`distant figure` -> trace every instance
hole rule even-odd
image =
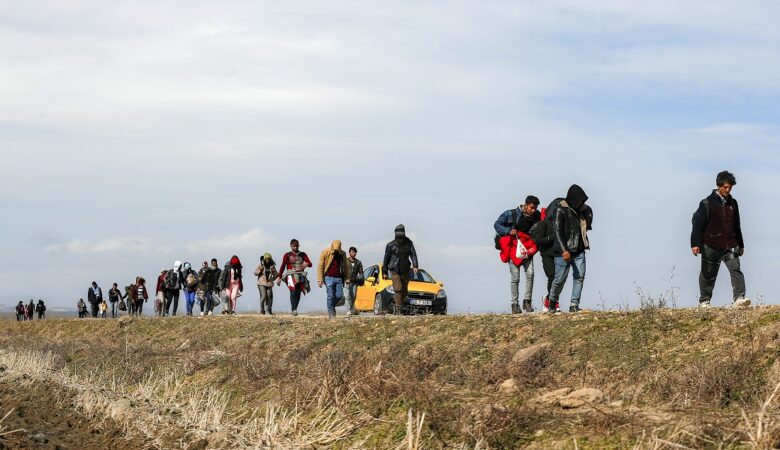
[[[542,208],[541,221],[537,222],[530,230],[529,233],[537,246],[538,251],[541,255],[543,269],[547,280],[546,287],[546,294],[543,298],[543,306],[542,311],[549,312],[549,298],[555,276],[555,264],[554,225],[551,220],[546,220],[549,215],[549,208]]]
[[[36,306],[36,310],[38,317],[39,320],[45,319],[45,315],[46,307],[43,301],[44,300],[39,299],[37,304]]]
[[[34,316],[35,306],[33,299],[30,299],[30,301],[27,305],[26,310],[26,320],[33,320]]]
[[[118,288],[118,283],[113,283],[112,287],[109,291],[109,300],[111,308],[111,312],[112,318],[116,318],[118,315],[118,305],[119,301],[125,297],[122,293]]]
[[[692,219],[691,249],[694,256],[702,255],[701,268],[699,279],[700,293],[699,306],[705,308],[710,307],[711,298],[721,262],[725,264],[730,274],[733,291],[734,306],[750,306],[751,300],[745,297],[746,290],[744,276],[740,268],[740,257],[744,255],[744,245],[738,203],[730,194],[736,183],[735,176],[726,170],[716,176],[716,187],[709,196],[701,201]]]
[[[83,298],[80,298],[77,304],[77,308],[79,317],[80,319],[86,317],[87,315],[87,306]]]
[[[198,274],[199,284],[199,290],[202,291],[202,299],[200,302],[201,316],[213,314],[214,302],[214,297],[215,293],[218,289],[218,278],[221,273],[218,267],[218,262],[215,258],[211,260],[211,266],[205,260],[201,269]]]
[[[100,302],[99,307],[99,314],[100,318],[105,319],[107,316],[107,311],[108,307],[107,302],[104,300]]]
[[[528,195],[524,203],[516,208],[505,211],[499,216],[494,225],[497,237],[511,236],[505,240],[511,240],[517,248],[517,240],[521,238],[520,233],[530,240],[529,230],[542,219],[538,208],[540,201],[536,196]],[[510,258],[507,262],[509,268],[510,276],[511,310],[512,314],[521,314],[519,299],[520,267],[524,269],[526,281],[522,307],[522,311],[529,313],[534,311],[532,305],[534,274],[533,254],[518,261],[519,265]]]
[[[97,318],[98,314],[99,305],[103,300],[102,290],[94,280],[88,290],[88,300],[90,304],[91,308],[91,313],[93,318]]]
[[[555,256],[554,260],[555,268],[555,276],[550,295],[550,312],[560,313],[559,298],[565,284],[570,268],[573,272],[573,286],[569,312],[575,313],[580,311],[580,301],[586,273],[586,259],[585,252],[590,248],[587,233],[591,229],[593,216],[591,208],[586,204],[588,197],[581,187],[575,184],[569,188],[565,199],[556,199],[548,209],[547,213],[552,215],[546,219],[552,221],[554,233]]]
[[[165,280],[167,273],[167,269],[162,269],[157,279],[156,286],[155,294],[154,311],[157,316],[163,316],[166,306],[165,307],[166,300],[165,285],[164,287]]]
[[[270,253],[265,253],[261,258],[261,260],[254,272],[257,277],[257,284],[260,297],[260,314],[267,314],[272,315],[273,295],[273,284],[278,275],[278,271]]]
[[[163,316],[166,316],[170,315],[175,316],[177,312],[180,292],[183,283],[181,270],[182,262],[180,261],[175,261],[173,268],[167,272],[164,284],[166,301]]]
[[[318,283],[318,287],[326,286],[326,305],[328,313],[328,317],[332,319],[336,317],[336,307],[338,303],[344,301],[344,285],[350,283],[350,265],[347,259],[347,255],[342,249],[342,244],[340,240],[334,240],[329,248],[323,250],[319,258],[317,271]]]
[[[345,286],[345,301],[347,304],[349,314],[354,315],[360,314],[355,307],[356,291],[358,286],[362,286],[364,282],[363,273],[363,266],[361,261],[356,258],[357,250],[355,247],[350,247],[349,251],[348,262],[350,266],[349,270],[350,276],[350,283]]]
[[[307,277],[306,269],[312,267],[312,263],[306,253],[299,251],[299,241],[293,238],[290,242],[291,251],[284,254],[279,269],[279,274],[276,281],[280,286],[283,276],[290,292],[290,301],[293,316],[298,316],[297,311],[302,294],[308,293],[310,289]]]
[[[138,277],[135,285],[134,286],[133,295],[135,306],[135,315],[139,316],[143,316],[143,303],[148,300],[148,291],[145,285],[146,280],[142,277]]]
[[[198,275],[192,268],[190,262],[186,262],[183,264],[182,277],[182,286],[185,296],[186,316],[193,316],[193,309],[198,288]]]
[[[23,321],[25,320],[26,310],[25,306],[23,302],[24,301],[19,301],[18,305],[16,306],[15,311],[17,321]]]
[[[394,314],[401,314],[405,302],[408,294],[408,287],[411,270],[416,275],[418,272],[418,261],[416,251],[413,242],[406,236],[404,224],[400,224],[394,229],[395,239],[389,242],[386,246],[383,262],[382,270],[384,277],[391,279],[394,292]]]
[[[223,307],[223,314],[235,314],[237,305],[237,300],[243,291],[242,270],[242,264],[237,256],[233,255],[230,260],[225,266],[221,275],[221,285],[224,290],[226,303]]]

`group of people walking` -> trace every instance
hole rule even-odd
[[[188,262],[176,261],[171,268],[163,268],[157,278],[153,296],[144,278],[140,276],[122,292],[114,282],[106,300],[98,283],[93,281],[87,292],[87,303],[82,297],[77,304],[79,317],[107,317],[108,309],[115,318],[124,310],[133,315],[143,315],[143,306],[150,298],[154,298],[154,313],[159,316],[176,316],[179,308],[179,300],[182,292],[185,300],[185,315],[193,316],[196,302],[201,316],[213,315],[215,308],[222,304],[221,314],[236,314],[238,299],[244,291],[244,275],[243,266],[238,256],[234,254],[221,269],[216,258],[203,262],[197,273]],[[291,239],[289,252],[284,253],[278,266],[270,253],[264,253],[254,271],[259,295],[259,313],[273,314],[274,295],[273,288],[284,283],[288,288],[292,314],[297,316],[301,298],[311,291],[308,270],[314,266],[308,255],[301,250],[298,239]],[[318,287],[326,289],[326,308],[330,318],[336,317],[336,307],[346,304],[349,314],[359,314],[355,306],[356,288],[364,282],[363,264],[357,257],[358,249],[350,246],[348,253],[343,251],[341,240],[334,240],[330,246],[321,252],[316,270]],[[395,239],[387,245],[384,261],[384,269],[388,278],[392,279],[395,292],[396,311],[400,312],[408,287],[410,271],[418,271],[417,255],[412,242],[406,235],[404,225],[395,227]]]
[[[35,304],[32,298],[29,302],[26,306],[23,301],[19,301],[14,310],[17,321],[24,321],[33,320],[35,314],[37,313],[38,319],[41,320],[45,318],[46,305],[40,298],[37,304]]]
[[[547,291],[542,301],[542,312],[561,313],[560,296],[570,271],[574,274],[569,312],[579,312],[586,270],[586,252],[591,248],[587,233],[592,229],[593,211],[587,204],[588,197],[581,187],[575,184],[569,188],[565,197],[554,199],[547,208],[539,209],[540,199],[530,194],[520,206],[502,213],[494,223],[496,249],[500,250],[500,260],[508,265],[510,276],[511,310],[513,314],[533,312],[534,256],[539,252],[547,282]],[[700,290],[699,307],[711,307],[712,294],[721,262],[725,264],[731,275],[734,306],[750,306],[751,300],[746,297],[744,276],[740,269],[740,257],[745,254],[738,203],[730,194],[737,178],[731,173],[724,170],[716,176],[716,187],[709,196],[701,201],[692,218],[691,249],[694,256],[702,256],[699,284]],[[526,283],[522,306],[519,301],[520,269],[525,272]]]

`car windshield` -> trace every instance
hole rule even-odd
[[[414,281],[428,283],[435,283],[435,281],[428,273],[423,270],[418,270],[416,275],[413,270],[410,270],[409,277],[410,281]]]

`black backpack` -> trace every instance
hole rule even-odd
[[[164,280],[163,285],[166,289],[177,289],[177,275],[176,271],[172,270],[167,270]]]
[[[500,241],[501,235],[497,234],[496,234],[494,238],[494,243],[496,251],[497,250],[501,250]],[[516,208],[511,210],[512,218],[512,223],[516,229],[517,227],[517,210]]]

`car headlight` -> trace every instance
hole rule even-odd
[[[439,291],[436,296],[439,299],[446,298],[447,296],[446,291],[442,289],[442,290]]]
[[[394,294],[395,293],[392,285],[390,285],[385,288],[386,292],[390,294]]]

